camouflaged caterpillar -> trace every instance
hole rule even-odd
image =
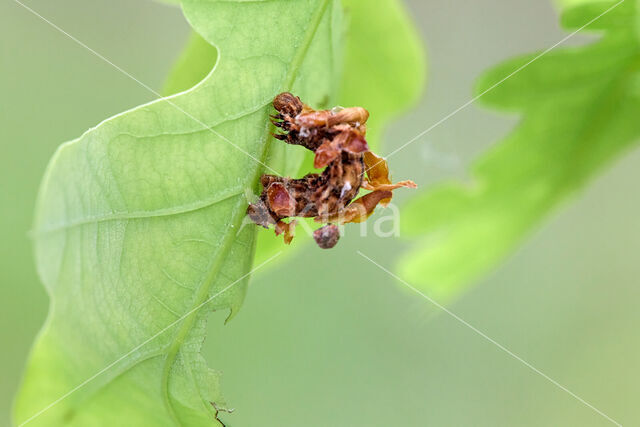
[[[340,238],[337,224],[363,222],[371,215],[378,204],[385,206],[391,201],[393,190],[401,187],[416,188],[416,184],[411,181],[404,181],[394,184],[390,182],[387,162],[370,151],[366,139],[366,123],[369,117],[368,111],[361,107],[317,111],[302,103],[300,99],[290,93],[284,92],[275,97],[273,105],[278,114],[271,116],[273,124],[284,132],[273,136],[289,144],[303,146],[315,153],[314,168],[325,170],[320,174],[312,173],[298,179],[266,174],[260,178],[263,190],[258,201],[249,205],[247,212],[253,222],[266,228],[274,225],[276,235],[284,234],[284,240],[288,245],[294,237],[295,219],[287,224],[284,219],[298,217],[312,217],[317,223],[328,224],[314,232],[314,238],[320,248],[327,249],[334,247]],[[361,197],[356,198],[361,189],[372,191]]]

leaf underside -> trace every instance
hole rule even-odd
[[[441,184],[411,201],[403,212],[404,233],[423,237],[424,242],[402,259],[399,269],[404,278],[423,287],[445,301],[455,297],[474,279],[488,270],[513,249],[515,245],[559,203],[580,188],[597,172],[632,145],[640,135],[640,54],[638,0],[627,0],[588,26],[605,34],[599,41],[582,47],[554,50],[531,63],[479,98],[486,104],[504,111],[522,113],[521,121],[514,131],[482,157],[473,167],[473,180],[471,184],[452,182]],[[563,16],[563,26],[568,29],[578,29],[614,5],[613,1],[598,1],[569,9]],[[481,94],[534,59],[534,54],[505,62],[484,75],[477,84],[476,93]]]
[[[152,102],[106,120],[77,139],[61,146],[50,163],[39,193],[34,230],[38,272],[51,298],[49,317],[33,348],[15,407],[16,424],[38,414],[28,425],[120,425],[125,419],[127,425],[217,425],[216,408],[224,408],[216,373],[208,368],[200,355],[207,315],[213,310],[237,311],[244,297],[255,244],[256,227],[243,225],[247,190],[255,191],[270,145],[268,117],[271,99],[282,90],[294,91],[315,104],[334,94],[342,40],[341,9],[337,0],[276,0],[253,2],[218,0],[183,0],[183,12],[196,32],[220,53],[215,68],[198,86],[172,97]],[[82,386],[46,410],[39,412],[77,386]],[[182,317],[212,297],[210,302],[186,317]]]

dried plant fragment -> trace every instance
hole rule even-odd
[[[282,93],[274,98],[273,105],[277,112],[272,118],[273,124],[283,132],[273,136],[289,144],[302,146],[314,152],[314,168],[324,169],[321,174],[313,173],[298,179],[265,174],[261,178],[263,190],[258,201],[249,205],[247,213],[253,222],[266,228],[274,226],[276,235],[283,234],[286,244],[292,242],[296,220],[287,224],[284,219],[298,217],[314,218],[316,222],[328,224],[314,232],[314,239],[321,248],[328,249],[336,245],[340,236],[337,224],[365,221],[373,212],[378,204],[385,206],[392,200],[392,190],[402,187],[416,188],[416,184],[411,181],[404,181],[394,184],[390,181],[387,161],[370,152],[366,139],[366,122],[369,116],[368,111],[362,107],[342,108],[317,111],[302,103],[299,98],[290,93]],[[360,189],[371,190],[368,194],[356,199]]]

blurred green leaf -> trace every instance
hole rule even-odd
[[[425,50],[418,33],[402,2],[398,0],[385,0],[375,2],[375,8],[370,0],[342,0],[346,13],[348,23],[347,27],[344,70],[339,98],[339,103],[345,107],[358,105],[367,108],[371,114],[367,127],[367,139],[371,147],[375,150],[379,149],[384,129],[391,120],[410,108],[422,97],[426,76],[426,59]]]
[[[591,177],[632,145],[640,135],[640,46],[638,38],[638,1],[627,0],[591,24],[587,29],[605,31],[601,40],[586,46],[553,51],[536,60],[480,98],[486,104],[505,111],[522,113],[521,121],[514,131],[476,162],[471,183],[450,182],[439,185],[410,202],[404,212],[402,227],[407,234],[425,236],[422,245],[402,258],[399,268],[404,278],[429,290],[433,295],[445,300],[455,297],[474,279],[486,272],[510,252],[525,235],[562,201],[585,185]],[[613,6],[613,0],[576,6],[563,15],[562,23],[566,29],[578,29]],[[505,62],[490,71],[479,80],[476,93],[482,93],[532,60],[536,55],[529,55]]]
[[[244,298],[257,226],[242,227],[247,204],[245,192],[256,188],[263,167],[244,152],[263,162],[268,158],[270,125],[268,119],[271,99],[281,90],[292,90],[311,102],[319,102],[335,90],[334,54],[339,54],[342,40],[341,9],[335,0],[243,2],[183,0],[185,16],[199,34],[222,53],[222,58],[204,81],[187,92],[135,108],[107,120],[75,140],[61,146],[49,164],[38,198],[34,231],[38,272],[51,298],[49,317],[33,348],[16,405],[15,422],[31,421],[30,425],[56,426],[121,425],[124,419],[129,426],[217,425],[215,408],[224,408],[216,373],[207,367],[200,353],[208,313],[215,309],[237,312]],[[274,24],[287,29],[286,37],[273,41]]]

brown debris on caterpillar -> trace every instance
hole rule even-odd
[[[277,95],[272,104],[278,113],[271,116],[273,124],[284,132],[273,136],[289,144],[302,146],[314,152],[314,168],[324,169],[321,174],[311,173],[297,179],[265,174],[260,178],[263,190],[258,201],[248,206],[247,213],[251,220],[258,225],[268,228],[273,224],[277,236],[283,233],[285,242],[289,244],[293,239],[296,220],[286,223],[284,219],[298,217],[314,218],[316,222],[328,224],[314,232],[314,239],[321,248],[328,249],[336,245],[340,236],[337,224],[366,221],[378,204],[385,206],[391,201],[393,190],[401,187],[416,188],[416,184],[411,181],[404,181],[394,184],[390,181],[387,161],[370,152],[365,137],[369,112],[361,107],[317,111],[306,105],[295,95],[286,92]],[[356,199],[360,189],[371,190],[368,194]]]
[[[313,235],[314,239],[318,246],[322,249],[329,249],[334,248],[337,243],[340,237],[339,227],[333,224],[328,224],[314,231]]]

